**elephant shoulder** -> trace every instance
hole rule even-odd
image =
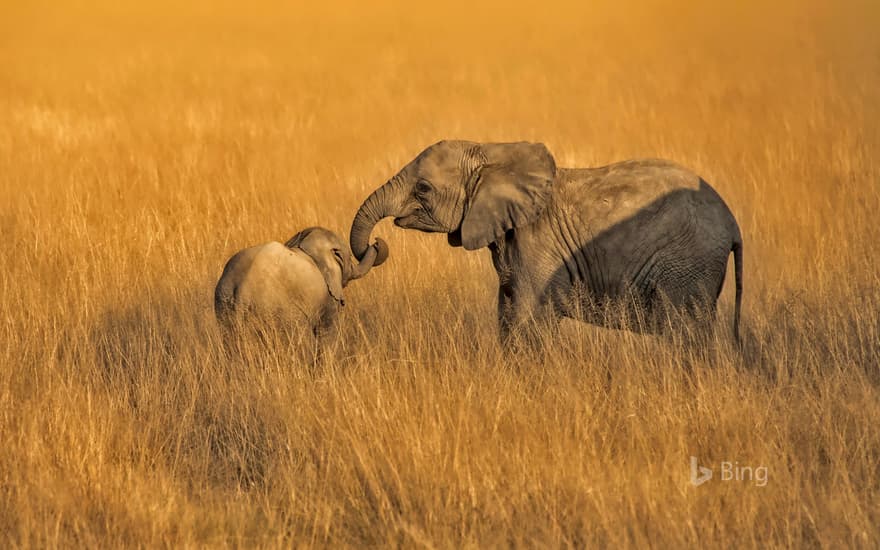
[[[310,256],[301,250],[288,248],[280,243],[266,243],[251,267],[248,278],[249,292],[259,300],[264,308],[292,308],[296,310],[303,309],[304,313],[313,314],[327,298],[328,294],[324,280],[320,270]]]
[[[309,254],[299,248],[289,248],[279,243],[274,243],[271,249],[271,254],[267,254],[267,269],[272,270],[274,275],[275,285],[279,291],[283,292],[287,301],[292,301],[303,305],[310,304],[316,307],[327,299],[328,293],[324,277],[319,267]]]
[[[234,280],[240,285],[246,284],[253,287],[265,287],[273,284],[276,280],[281,279],[291,273],[300,271],[308,265],[284,245],[276,242],[270,242],[242,250],[234,256],[228,263],[223,278]]]
[[[305,252],[297,248],[290,248],[277,242],[263,244],[255,260],[252,270],[256,270],[267,275],[271,275],[285,281],[309,280],[309,278],[320,277],[320,270],[312,258]]]
[[[252,257],[250,270],[256,274],[263,274],[268,272],[281,271],[287,269],[290,264],[296,261],[292,253],[292,250],[280,243],[274,241],[253,247]]]

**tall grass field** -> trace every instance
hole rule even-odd
[[[557,547],[878,547],[880,541],[880,10],[876,0],[493,2],[135,2],[34,0],[0,5],[0,547],[381,547],[430,548]],[[303,342],[281,338],[249,342],[230,354],[214,319],[213,288],[229,255],[257,243],[286,240],[302,228],[320,224],[345,235],[362,200],[425,148],[444,139],[544,142],[562,167],[590,167],[641,156],[671,159],[696,171],[724,197],[744,232],[743,346],[734,342],[732,264],[713,332],[699,339],[677,331],[658,338],[565,320],[544,357],[505,353],[497,339],[496,275],[488,252],[450,248],[445,236],[401,230],[384,220],[373,233],[389,242],[389,261],[349,287],[337,338],[317,367],[301,359]]]

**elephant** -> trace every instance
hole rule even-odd
[[[269,242],[241,250],[229,259],[215,288],[214,303],[216,317],[221,327],[227,331],[249,325],[253,327],[272,325],[283,331],[310,330],[319,340],[324,339],[334,330],[339,308],[345,304],[343,290],[351,280],[362,278],[374,267],[381,265],[388,258],[388,247],[380,238],[364,252],[358,264],[352,263],[350,250],[344,239],[330,230],[320,227],[310,227],[299,232],[283,245],[278,242]]]
[[[733,252],[736,288],[733,333],[738,342],[742,299],[742,237],[735,218],[718,193],[697,174],[671,161],[656,159],[629,160],[594,168],[557,168],[554,157],[542,142],[491,143],[445,140],[430,146],[367,197],[357,212],[350,229],[350,246],[356,258],[364,258],[369,237],[378,221],[389,216],[399,228],[447,234],[448,244],[472,250],[488,247],[499,279],[498,317],[501,342],[509,342],[513,334],[534,338],[541,323],[554,327],[565,316],[605,327],[657,334],[678,323],[670,319],[713,321],[729,258]]]

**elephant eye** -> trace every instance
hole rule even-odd
[[[415,191],[417,195],[423,196],[431,192],[433,188],[430,183],[425,180],[419,180],[415,187]]]
[[[338,249],[333,249],[333,253],[335,258],[340,264],[341,266],[344,262],[344,260],[341,251]]]

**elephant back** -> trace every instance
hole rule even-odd
[[[318,268],[309,256],[300,250],[293,250],[277,242],[270,242],[240,251],[229,261],[215,293],[215,310],[232,310],[238,317],[245,313],[250,317],[289,321],[313,319],[318,315],[327,296],[326,286]]]

